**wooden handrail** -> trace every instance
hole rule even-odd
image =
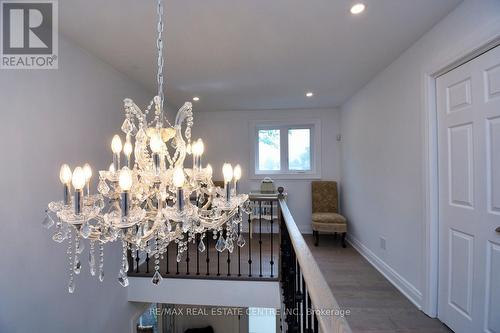
[[[309,294],[313,304],[313,309],[318,310],[317,316],[321,332],[327,333],[332,333],[336,332],[347,333],[352,332],[345,318],[337,315],[332,314],[332,311],[340,309],[338,304],[320,270],[318,265],[297,226],[292,215],[289,210],[284,198],[280,198],[279,202],[283,218],[289,234],[300,269],[307,286]],[[327,310],[327,313],[321,310]]]

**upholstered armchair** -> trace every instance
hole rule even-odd
[[[342,246],[346,247],[345,239],[347,230],[347,226],[346,219],[342,215],[338,214],[338,195],[337,182],[333,181],[313,181],[311,186],[312,192],[312,227],[315,240],[315,246],[319,246],[319,232],[341,234]]]

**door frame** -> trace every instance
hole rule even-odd
[[[452,55],[433,61],[421,71],[422,103],[421,121],[423,130],[422,138],[423,142],[422,160],[423,164],[423,206],[424,218],[422,252],[422,299],[421,310],[432,318],[438,317],[438,286],[439,278],[438,274],[439,262],[439,200],[438,158],[437,89],[436,80],[440,76],[460,66],[497,46],[500,46],[500,33],[493,26],[489,26],[484,29],[475,32],[460,40],[462,47]]]

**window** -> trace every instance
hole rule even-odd
[[[280,158],[280,129],[258,129],[258,144],[259,158],[258,160],[259,170],[274,171],[278,171],[281,169]]]
[[[293,129],[288,129],[288,164],[289,170],[304,171],[311,171],[311,157],[310,142],[311,130],[308,128],[295,128]]]
[[[255,142],[253,154],[255,165],[254,176],[259,179],[263,175],[269,175],[276,178],[319,178],[318,148],[319,144],[319,121],[313,121],[311,122],[275,123],[271,122],[263,123],[253,123],[251,128]]]

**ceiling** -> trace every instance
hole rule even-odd
[[[346,0],[165,0],[166,40],[166,97],[169,104],[177,107],[194,96],[201,97],[196,104],[197,110],[224,110],[310,108],[327,108],[339,106],[396,58],[443,17],[459,4],[462,0],[364,0],[367,10],[356,17],[348,12],[354,1]],[[156,6],[154,0],[105,0],[92,3],[87,0],[65,0],[59,2],[60,31],[81,46],[154,92],[156,88]],[[311,98],[305,98],[306,91],[312,91],[316,94]]]

